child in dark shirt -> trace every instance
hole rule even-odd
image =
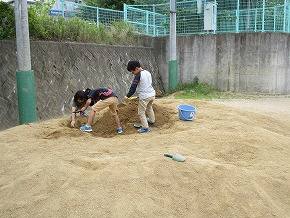
[[[94,89],[89,92],[88,97],[88,98],[85,104],[81,109],[81,111],[85,111],[89,105],[93,102],[95,102],[88,116],[88,120],[86,125],[82,126],[79,130],[89,132],[93,131],[91,126],[93,122],[96,112],[100,111],[107,107],[109,107],[109,109],[114,120],[117,128],[117,133],[122,133],[123,131],[120,124],[120,120],[118,115],[117,112],[118,99],[116,94],[110,89],[106,88],[97,88],[99,89]]]
[[[85,111],[81,111],[81,109],[85,104],[88,98],[88,96],[87,96],[91,90],[89,89],[85,89],[87,90],[81,90],[76,92],[70,103],[71,113],[71,120],[70,125],[71,127],[75,127],[75,124],[76,114],[79,113],[84,116],[86,117],[88,116],[86,112]]]

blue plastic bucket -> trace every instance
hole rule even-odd
[[[196,108],[192,106],[183,104],[178,106],[179,112],[179,118],[180,120],[191,121],[195,118],[196,114]]]

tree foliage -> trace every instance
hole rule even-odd
[[[84,2],[88,5],[97,7],[106,8],[117,10],[123,10],[123,4],[134,4],[134,0],[88,0]]]
[[[132,45],[138,44],[138,38],[135,34],[132,26],[122,21],[112,23],[110,29],[101,23],[98,26],[94,23],[75,17],[69,19],[58,16],[49,16],[49,10],[51,9],[54,2],[49,2],[42,0],[36,2],[36,4],[29,7],[28,10],[28,18],[30,39],[37,40],[67,41],[87,42],[107,44]],[[16,39],[14,8],[7,3],[0,2],[0,16],[1,20],[0,33],[0,39]]]
[[[0,39],[11,39],[15,38],[16,30],[15,25],[15,21],[14,8],[7,3],[3,2],[0,2]]]
[[[169,1],[167,0],[87,0],[84,2],[88,5],[103,8],[107,8],[117,10],[123,10],[123,4],[134,5],[141,4],[159,4],[166,3]]]
[[[93,23],[95,22],[89,22],[78,18],[66,19],[61,17],[49,16],[48,13],[52,6],[55,0],[46,1],[42,0],[36,2],[36,4],[28,8],[28,16],[30,39],[51,40],[72,41],[95,42],[102,42],[111,44],[121,42],[124,44],[135,40],[133,36],[133,28],[130,26],[122,22],[112,25],[111,29],[106,27],[103,25],[98,26]],[[0,39],[13,39],[16,37],[15,18],[13,6],[5,2],[0,2]],[[168,3],[170,0],[86,0],[86,4],[103,8],[123,10],[123,4],[157,4]],[[226,8],[230,6],[235,7],[238,1],[236,0],[216,0],[219,4],[219,10],[230,10]],[[261,7],[262,0],[239,0],[243,7],[248,7],[257,8]],[[266,7],[283,4],[284,0],[265,0]],[[187,12],[186,8],[178,9],[178,14],[181,15]],[[177,18],[177,24],[186,26],[187,23]],[[120,36],[124,37],[124,40],[119,38]],[[179,3],[181,0],[177,0]]]
[[[51,9],[53,4],[54,4],[55,0],[48,2],[44,2],[44,0],[40,0],[42,1],[37,1],[34,5],[28,8],[28,17],[29,27],[30,37],[34,39],[51,39],[48,32],[47,25],[43,24],[48,23],[51,18],[48,14],[49,14],[49,10]]]

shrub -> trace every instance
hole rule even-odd
[[[15,21],[14,8],[7,3],[5,2],[0,2],[0,39],[14,39],[16,35]]]
[[[42,0],[37,2],[28,8],[28,14],[29,34],[31,39],[36,40],[70,41],[85,42],[108,44],[114,44],[129,45],[136,44],[138,36],[134,35],[132,26],[122,21],[113,23],[110,28],[108,28],[102,24],[97,25],[93,22],[84,20],[77,17],[69,18],[64,18],[60,16],[50,16],[49,12],[55,0],[48,2]],[[0,2],[0,16],[1,20],[0,33],[0,39],[14,39],[16,35],[15,32],[15,19],[13,7],[8,4],[9,3]]]

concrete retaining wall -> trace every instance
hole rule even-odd
[[[155,89],[168,91],[169,37],[143,37],[142,42],[144,47],[134,47],[73,43],[37,42],[31,42],[32,68],[35,74],[35,85],[37,101],[38,120],[44,120],[59,117],[70,114],[68,104],[74,93],[78,90],[88,88],[111,87],[121,98],[128,92],[133,76],[125,70],[127,62],[132,59],[140,60],[144,68],[152,72]],[[178,76],[179,82],[186,83],[191,82],[196,75],[201,82],[206,82],[221,90],[248,93],[285,94],[290,94],[290,71],[289,66],[290,34],[276,33],[246,33],[248,34],[198,35],[179,36],[177,42]],[[15,41],[0,41],[0,130],[18,125],[18,112],[16,88],[16,78],[17,62]]]
[[[152,72],[154,85],[155,89],[163,90],[161,78],[158,69],[158,65],[155,59],[154,50],[151,48],[142,47],[114,46],[90,44],[74,43],[36,42],[31,42],[31,53],[32,69],[34,72],[38,119],[43,120],[70,115],[69,102],[76,91],[87,88],[110,87],[118,94],[120,101],[129,90],[133,75],[127,71],[127,62],[130,60],[139,60],[144,68]],[[16,86],[16,72],[17,68],[16,45],[14,41],[0,41],[0,121],[1,119],[0,130],[18,125],[18,110]]]
[[[290,94],[290,70],[289,66],[290,60],[289,54],[290,48],[290,34],[276,33],[246,33],[244,34],[228,34],[206,35],[198,35],[178,36],[177,43],[178,76],[179,82],[186,83],[191,82],[196,75],[201,82],[210,83],[220,90],[249,93],[286,94]],[[158,64],[166,90],[168,86],[169,37],[160,37],[151,41],[147,40],[146,43],[154,47]]]

